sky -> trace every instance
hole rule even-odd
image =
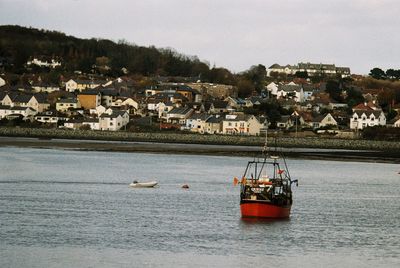
[[[253,65],[262,64],[268,67],[275,63],[293,65],[301,62],[328,63],[351,68],[352,73],[367,74],[373,67],[400,69],[400,1],[394,0],[211,0],[0,0],[0,24],[28,26],[36,28],[60,31],[81,38],[103,38],[117,41],[122,39],[140,46],[154,46],[160,48],[172,48],[185,55],[195,56],[213,66],[227,68],[235,73],[247,70]]]

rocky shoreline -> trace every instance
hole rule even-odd
[[[75,131],[52,129],[26,129],[0,128],[0,147],[8,146],[21,147],[40,148],[114,152],[144,152],[174,154],[191,154],[237,156],[259,156],[265,139],[261,137],[252,137],[205,135],[169,133],[145,133],[111,132]],[[346,161],[359,161],[400,163],[400,143],[396,142],[354,140],[290,138],[280,138],[276,143],[277,148],[290,158],[319,159]],[[275,141],[271,138],[268,143],[273,145],[270,150],[275,150]]]

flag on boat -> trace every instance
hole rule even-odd
[[[282,174],[284,171],[285,170],[278,169],[278,174]]]

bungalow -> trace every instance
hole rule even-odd
[[[30,107],[8,106],[4,105],[0,105],[0,118],[3,119],[3,118],[12,119],[16,116],[22,117],[22,119],[27,120],[32,120],[35,114],[36,115],[37,113],[38,112]]]
[[[350,120],[350,129],[363,129],[367,127],[378,126],[385,126],[386,124],[386,118],[384,114],[381,110],[355,110]]]
[[[334,118],[330,113],[329,113],[325,115],[321,115],[314,118],[311,123],[312,128],[315,129],[328,126],[337,127],[338,125],[337,121]]]
[[[40,123],[56,124],[60,121],[65,121],[67,120],[66,116],[64,116],[56,111],[44,111],[46,112],[39,113],[35,115],[35,121],[42,122]]]

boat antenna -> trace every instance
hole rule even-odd
[[[264,156],[265,159],[267,157],[268,149],[268,143],[267,145],[268,137],[268,122],[266,119],[267,124],[265,125],[267,125],[265,131],[265,141],[264,146],[262,152],[262,153]]]

